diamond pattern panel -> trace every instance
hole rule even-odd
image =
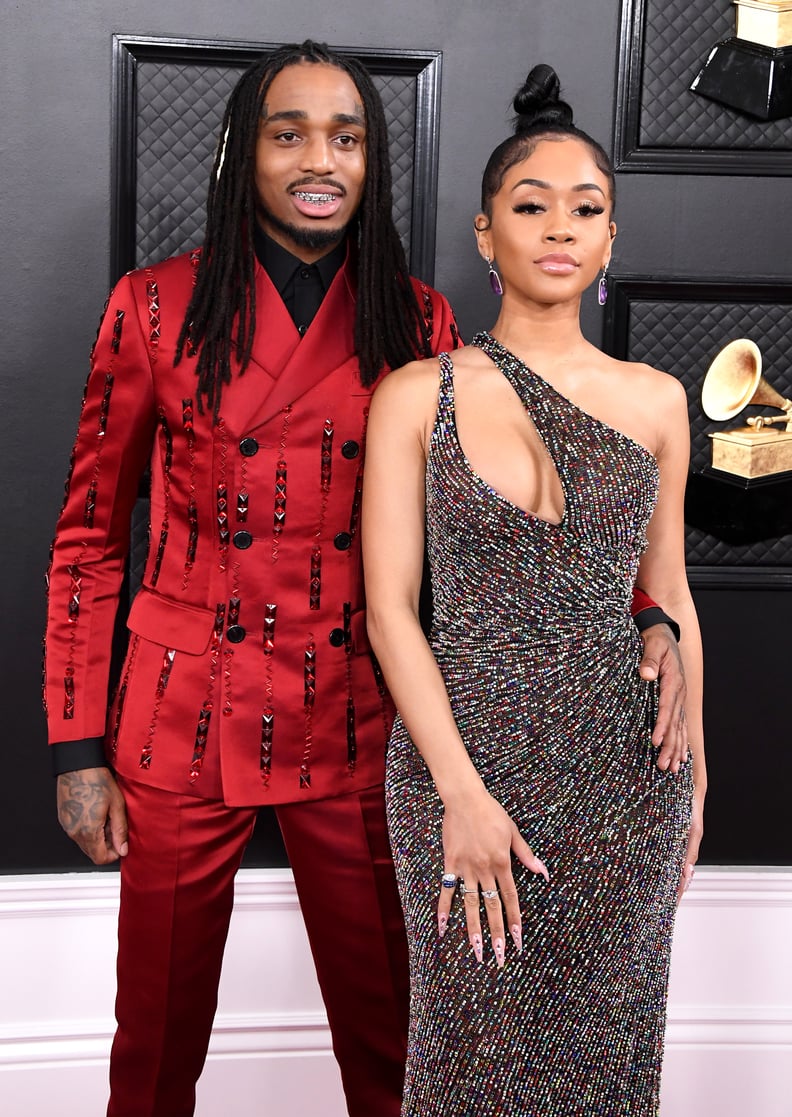
[[[637,299],[630,303],[629,332],[629,359],[662,368],[676,375],[686,388],[691,429],[691,465],[699,469],[711,460],[709,432],[740,425],[748,415],[762,412],[763,408],[747,408],[738,419],[716,424],[707,418],[700,406],[701,385],[712,358],[728,342],[739,337],[748,337],[757,343],[763,355],[763,371],[772,386],[785,397],[792,395],[792,363],[789,359],[789,328],[790,308],[788,304],[725,303]],[[739,546],[729,544],[696,529],[689,529],[686,537],[688,565],[726,565],[789,566],[792,561],[792,535]]]
[[[374,82],[383,101],[390,142],[391,165],[393,179],[394,219],[408,259],[410,258],[410,232],[413,192],[416,102],[416,83],[414,78],[408,75],[375,75]]]
[[[242,68],[176,63],[141,62],[137,69],[137,146],[136,265],[183,252],[201,242],[205,218],[205,195],[226,101]]]
[[[205,218],[205,196],[225,104],[243,67],[167,61],[141,61],[137,69],[137,134],[136,265],[182,252],[201,242]],[[394,188],[394,215],[409,261],[413,195],[416,95],[416,78],[412,75],[374,75],[374,81],[383,99],[389,132]]]
[[[708,0],[644,0],[645,22],[639,141],[641,147],[723,149],[728,150],[789,149],[790,125],[788,120],[760,122],[690,92],[689,87],[701,68],[712,46],[735,33],[735,8],[731,3]]]

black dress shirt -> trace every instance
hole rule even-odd
[[[346,257],[346,241],[344,240],[313,264],[306,264],[275,241],[256,225],[254,232],[254,246],[257,258],[268,274],[273,284],[280,295],[301,336],[305,334],[319,309],[326,293]]]

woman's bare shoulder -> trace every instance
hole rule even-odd
[[[425,359],[412,361],[388,373],[380,386],[389,385],[392,389],[398,385],[402,391],[408,385],[420,385],[430,380],[436,380],[439,376],[439,361],[437,357],[430,357]]]
[[[681,405],[687,403],[686,389],[676,376],[641,362],[619,361],[612,358],[612,365],[620,377],[626,394],[633,395],[638,402],[663,409],[678,410]]]
[[[411,362],[386,374],[372,396],[371,417],[376,420],[384,410],[413,426],[423,426],[436,411],[440,380],[440,367],[437,357]]]

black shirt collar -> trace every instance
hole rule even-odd
[[[275,288],[282,298],[289,283],[300,269],[316,268],[324,294],[328,290],[336,274],[345,261],[347,249],[346,238],[312,265],[306,264],[267,235],[256,222],[254,229],[254,248],[258,261],[267,272]]]

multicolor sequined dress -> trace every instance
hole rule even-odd
[[[560,524],[549,523],[513,505],[473,471],[460,446],[455,425],[453,366],[449,355],[442,355],[439,406],[428,457],[426,526],[434,599],[432,648],[442,671],[460,734],[481,777],[550,871],[550,884],[512,859],[523,919],[523,951],[518,955],[507,934],[506,964],[499,971],[485,933],[485,961],[477,963],[467,940],[462,901],[456,896],[445,938],[436,935],[436,904],[443,865],[441,833],[442,808],[430,775],[399,718],[388,751],[386,787],[390,831],[410,943],[412,991],[411,1022],[403,1117],[654,1117],[658,1110],[668,968],[677,893],[693,796],[689,763],[675,776],[658,771],[650,738],[656,711],[656,688],[637,676],[641,642],[629,613],[632,589],[658,487],[658,466],[646,448],[577,408],[485,333],[473,339],[498,366],[521,398],[557,469],[566,502]]]

